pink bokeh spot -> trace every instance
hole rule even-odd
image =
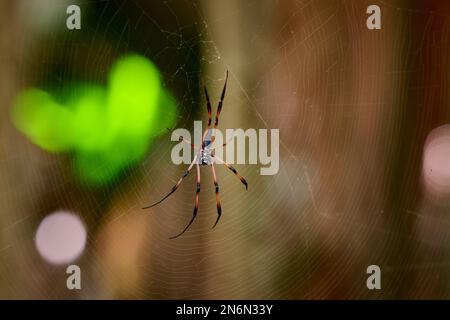
[[[428,192],[434,195],[440,196],[445,195],[445,196],[450,195],[450,125],[443,125],[431,131],[427,138],[424,151],[423,168],[423,172],[424,182]]]
[[[80,218],[75,214],[65,211],[57,211],[45,217],[41,222],[37,230],[35,240],[37,249],[41,256],[49,263],[58,265],[70,263],[80,256],[84,250],[86,242],[86,230]]]

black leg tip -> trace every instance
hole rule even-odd
[[[181,236],[184,232],[183,232],[179,234],[168,238],[168,239],[172,240],[177,238]]]
[[[217,226],[218,222],[218,219],[211,228],[211,230],[215,228]]]

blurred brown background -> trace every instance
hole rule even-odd
[[[445,1],[363,1],[359,0],[277,1],[75,1],[71,2],[43,0],[23,1],[0,0],[0,298],[51,299],[84,298],[103,299],[331,299],[450,298],[450,194],[449,171],[450,136],[444,125],[449,122],[450,5]],[[193,176],[169,200],[147,212],[140,209],[169,189],[185,169],[170,162],[171,142],[167,134],[153,144],[145,161],[130,170],[114,186],[92,189],[77,183],[70,173],[70,156],[48,154],[29,142],[10,122],[10,106],[19,89],[29,86],[60,88],[73,81],[105,82],[105,71],[117,57],[133,50],[153,60],[160,70],[165,84],[182,106],[177,127],[192,129],[193,120],[206,118],[206,106],[199,87],[202,80],[207,85],[215,105],[222,88],[225,70],[230,70],[229,84],[221,119],[222,128],[280,128],[280,172],[275,176],[261,176],[256,165],[235,165],[249,183],[249,191],[244,192],[238,180],[224,168],[217,168],[224,216],[213,231],[209,229],[217,217],[211,171],[203,169],[198,219],[183,236],[175,240],[167,239],[183,228],[191,216],[195,191]],[[48,264],[38,253],[33,239],[40,222],[48,213],[61,209],[77,212],[87,228],[87,244],[81,256],[74,262],[82,268],[82,291],[67,290],[65,267]],[[82,8],[82,30],[69,32],[65,27],[66,6],[75,2]],[[368,30],[366,8],[373,3],[381,6],[382,30]],[[375,263],[382,270],[382,290],[368,290],[366,268]]]

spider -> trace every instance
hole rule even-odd
[[[248,191],[248,185],[246,181],[237,171],[234,167],[215,155],[214,148],[212,148],[212,143],[215,139],[212,135],[211,122],[211,105],[207,89],[204,86],[204,91],[207,104],[208,120],[207,127],[203,134],[201,146],[198,149],[193,160],[186,171],[182,175],[176,184],[172,188],[169,193],[156,202],[143,208],[144,210],[155,206],[162,202],[176,191],[184,179],[191,171],[195,164],[197,174],[195,204],[192,217],[186,227],[178,234],[169,239],[174,239],[184,234],[194,221],[196,217],[198,209],[200,188],[200,166],[211,166],[215,188],[217,212],[217,218],[212,228],[214,228],[220,220],[222,212],[219,195],[219,186],[214,165],[214,162],[217,161],[224,165],[236,175]],[[218,105],[213,129],[217,129],[219,118],[225,95],[228,77],[228,71],[227,71],[224,85]],[[195,149],[197,149],[195,145],[188,140],[180,136],[178,140],[190,144]],[[227,142],[222,145],[223,148],[227,143]]]

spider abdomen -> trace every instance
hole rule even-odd
[[[211,150],[207,147],[205,148],[200,150],[199,163],[201,165],[212,165],[213,161],[212,155],[211,154]]]

